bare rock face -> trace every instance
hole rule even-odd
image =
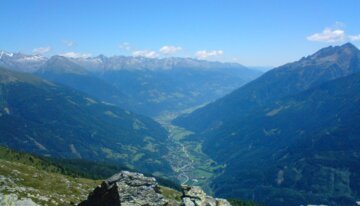
[[[163,206],[167,205],[168,201],[164,199],[163,195],[160,193],[158,185],[155,179],[156,178],[146,177],[142,174],[124,171],[114,175],[105,181],[99,186],[89,195],[88,199],[79,204],[79,206],[120,206],[118,205],[127,206]]]
[[[225,199],[214,198],[207,195],[199,186],[182,186],[182,195],[181,200],[166,199],[161,193],[155,178],[149,177],[145,177],[143,174],[123,171],[102,182],[102,184],[96,187],[93,192],[89,195],[87,200],[82,202],[77,206],[152,206],[224,206],[231,206],[231,204]]]
[[[206,194],[200,187],[194,186],[182,186],[183,195],[182,198],[182,206],[231,206],[231,205],[228,201],[224,199],[214,198],[206,195]]]

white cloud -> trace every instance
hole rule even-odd
[[[177,52],[182,50],[182,47],[176,46],[172,46],[166,45],[162,47],[159,49],[159,53],[160,52],[163,54],[168,55],[172,54],[177,53]]]
[[[352,41],[360,41],[360,34],[358,35],[349,35],[349,39]]]
[[[346,41],[360,41],[360,34],[356,35],[350,35],[346,34],[345,30],[341,29],[345,27],[345,23],[341,22],[335,22],[335,23],[332,27],[328,28],[326,28],[320,33],[315,33],[305,38],[310,41],[324,42],[329,43],[330,43]]]
[[[62,56],[73,58],[84,58],[91,57],[92,55],[88,53],[84,53],[70,52],[66,52],[68,53],[63,53],[59,55]]]
[[[223,50],[213,50],[209,51],[205,50],[199,50],[201,51],[197,51],[195,54],[197,58],[204,59],[206,58],[219,56],[223,54],[224,53]]]
[[[73,47],[75,44],[75,42],[70,40],[64,40],[63,43],[68,47]]]
[[[35,48],[33,49],[33,53],[38,54],[44,54],[50,51],[51,51],[51,47],[38,47],[40,48]]]
[[[345,31],[340,29],[336,29],[326,28],[320,33],[316,33],[311,35],[307,37],[307,40],[311,41],[324,42],[330,43],[344,41],[346,38]]]
[[[133,56],[140,56],[150,58],[155,58],[159,56],[157,52],[156,51],[146,50],[136,50],[138,51],[134,51],[133,54],[132,52]]]
[[[119,47],[119,48],[127,51],[131,51],[133,49],[131,45],[129,44],[131,43],[125,42],[124,42],[120,44]]]

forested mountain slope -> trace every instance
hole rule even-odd
[[[162,158],[162,154],[166,154],[167,132],[157,123],[151,119],[119,108],[115,106],[103,103],[91,98],[84,94],[55,84],[27,74],[0,69],[0,144],[16,149],[30,152],[47,156],[69,158],[98,159],[119,162],[146,172],[170,172],[171,170],[166,161]]]

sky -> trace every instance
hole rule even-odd
[[[173,56],[198,58],[214,61],[236,62],[249,66],[266,66],[273,67],[297,60],[316,51],[321,48],[331,45],[339,45],[349,42],[360,48],[360,0],[150,0],[27,0],[1,0],[0,5],[0,50],[33,54],[40,54],[48,56],[58,54],[66,56],[79,57],[95,56],[101,54],[109,56],[118,55],[144,56],[151,58],[160,58]]]

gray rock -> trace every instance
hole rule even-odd
[[[163,206],[167,205],[167,201],[160,192],[158,185],[155,179],[156,178],[146,177],[142,174],[124,171],[113,176],[106,180],[99,186],[89,195],[88,199],[79,204],[79,206],[99,206],[103,205],[110,206],[120,206],[118,205],[127,206]]]
[[[34,202],[33,201],[32,199],[28,198],[20,198],[15,194],[3,195],[5,194],[0,194],[0,205],[4,205],[21,206],[40,206]]]
[[[118,205],[127,206],[177,206],[181,204],[183,206],[231,206],[227,200],[210,197],[198,186],[182,186],[182,196],[181,203],[165,199],[163,195],[160,193],[160,189],[155,178],[149,177],[145,177],[143,174],[123,171],[102,182],[100,186],[96,187],[94,191],[88,196],[88,199],[80,203],[79,206],[120,206]]]
[[[186,206],[195,206],[195,203],[188,197],[184,197],[183,199],[182,197],[183,205]]]
[[[223,199],[214,198],[210,196],[207,196],[206,194],[200,187],[196,186],[189,186],[184,185],[182,188],[183,195],[182,198],[182,205],[185,206],[231,206],[231,205],[227,200]]]
[[[226,199],[216,198],[217,204],[217,206],[231,206],[231,205]]]

